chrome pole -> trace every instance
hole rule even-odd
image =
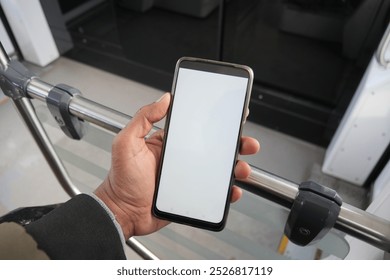
[[[99,126],[108,130],[112,132],[117,133],[122,130],[132,117],[122,113],[89,100],[79,95],[74,97],[71,101],[69,107],[69,112],[73,115],[79,118]]]
[[[82,120],[87,121],[112,132],[117,133],[125,127],[132,117],[118,111],[85,98],[81,95],[76,95],[71,100],[69,106],[69,113],[72,115],[77,117]],[[27,95],[31,98],[46,102],[49,91],[53,88],[53,86],[37,78],[33,78],[27,85]],[[152,131],[160,129],[154,125]]]
[[[14,99],[13,101],[17,110],[27,126],[33,137],[57,178],[64,189],[70,196],[74,196],[81,193],[78,189],[72,182],[61,160],[58,156],[46,132],[38,118],[36,114],[33,106],[28,98],[22,98],[18,99]]]
[[[82,97],[80,94],[72,98],[69,105],[69,113],[79,118],[104,128],[112,132],[117,133],[122,130],[132,117]],[[37,78],[33,78],[27,85],[27,95],[31,98],[46,102],[49,92],[54,86],[47,83]]]
[[[144,259],[147,260],[159,260],[159,258],[148,249],[134,237],[130,237],[126,242],[126,244],[130,247]]]
[[[0,44],[0,65],[4,71],[5,69],[6,71],[7,66],[8,68],[9,58],[2,44]]]
[[[36,99],[43,102],[46,102],[49,93],[52,89],[54,86],[43,81],[37,78],[34,78],[28,83],[27,90],[30,98]]]

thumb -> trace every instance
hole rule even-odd
[[[153,103],[145,106],[140,109],[136,114],[127,127],[126,127],[124,132],[130,134],[130,136],[138,138],[144,138],[149,133],[152,128],[153,124],[159,121],[164,118],[168,110],[171,96],[170,93],[165,93],[160,99]]]

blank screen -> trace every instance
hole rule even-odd
[[[179,68],[169,126],[160,178],[156,203],[157,209],[161,211],[214,223],[220,223],[223,218],[235,160],[236,150],[245,101],[248,82],[247,78],[183,68]]]

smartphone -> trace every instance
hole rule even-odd
[[[220,232],[225,225],[231,198],[231,188],[234,181],[234,170],[239,150],[241,131],[245,119],[253,81],[253,71],[247,66],[196,58],[184,57],[177,62],[174,77],[171,102],[165,125],[165,132],[152,209],[153,214],[160,218],[192,226]]]

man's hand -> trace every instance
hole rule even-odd
[[[156,231],[168,224],[168,221],[161,220],[153,216],[151,210],[153,197],[155,189],[156,176],[161,154],[163,135],[163,130],[159,130],[146,139],[145,138],[152,128],[153,124],[164,118],[167,112],[170,102],[170,94],[166,93],[156,102],[143,107],[139,110],[129,124],[115,137],[112,147],[112,161],[111,168],[107,177],[100,186],[96,189],[95,193],[110,209],[114,214],[118,222],[121,226],[126,239],[132,236],[139,235],[145,235]],[[240,154],[245,155],[256,153],[259,149],[259,143],[255,139],[248,137],[242,137],[241,141]],[[250,173],[250,167],[245,161],[238,161],[235,170],[235,177],[239,179],[244,179],[248,177]],[[234,185],[232,192],[231,202],[235,202],[242,196],[242,190]]]

